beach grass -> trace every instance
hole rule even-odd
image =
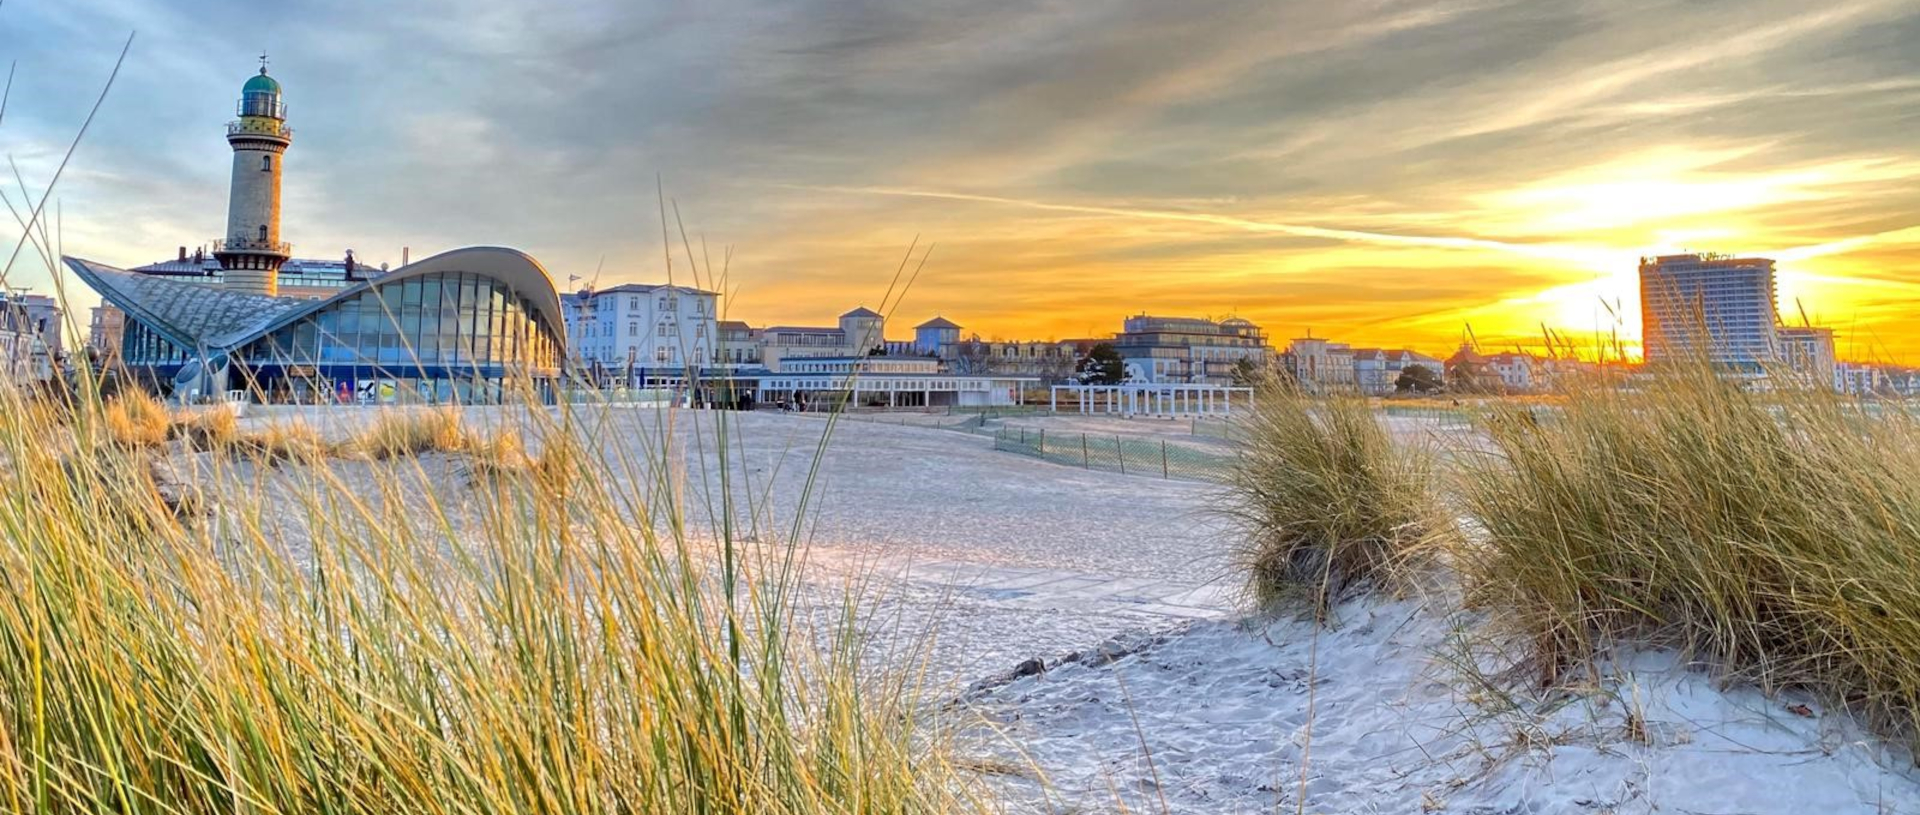
[[[0,591],[0,809],[25,812],[634,813],[903,813],[972,810],[902,676],[862,669],[851,609],[819,630],[797,608],[791,574],[759,564],[790,562],[792,544],[756,524],[757,543],[695,532],[689,514],[724,510],[686,504],[668,434],[642,454],[601,456],[589,441],[595,408],[520,406],[514,431],[541,452],[468,488],[448,486],[431,460],[461,426],[436,412],[382,421],[368,434],[379,461],[306,457],[268,471],[236,456],[201,457],[190,484],[170,483],[155,462],[187,453],[127,443],[118,422],[148,428],[133,400],[28,401],[8,390],[0,417],[0,561],[10,574]],[[259,448],[316,450],[310,432],[289,430]],[[461,447],[521,460],[518,441]],[[181,513],[167,495],[185,490],[198,497],[197,512]]]
[[[1655,368],[1629,388],[1588,383],[1554,408],[1494,407],[1484,425],[1492,449],[1461,457],[1459,490],[1480,535],[1458,551],[1473,602],[1492,610],[1532,645],[1543,683],[1615,644],[1675,646],[1728,678],[1769,689],[1806,688],[1853,707],[1884,729],[1912,734],[1920,729],[1920,509],[1920,425],[1902,403],[1864,404],[1778,376],[1764,389],[1698,361]]]
[[[1258,389],[1253,410],[1241,417],[1238,435],[1243,447],[1230,472],[1220,511],[1236,529],[1237,557],[1253,599],[1263,607],[1304,599],[1322,614],[1348,590],[1363,585],[1388,590],[1406,587],[1429,555],[1451,530],[1434,493],[1434,457],[1424,445],[1397,443],[1364,399],[1351,396],[1315,397],[1284,381],[1270,381]]]

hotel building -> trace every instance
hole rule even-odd
[[[1644,357],[1650,363],[1668,362],[1703,353],[1713,363],[1755,373],[1778,356],[1775,322],[1777,310],[1773,260],[1761,258],[1740,258],[1717,254],[1684,254],[1643,258],[1639,265]]]

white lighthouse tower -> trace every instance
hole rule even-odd
[[[293,132],[286,124],[286,109],[281,99],[281,84],[267,75],[266,56],[262,54],[260,72],[245,83],[237,109],[238,119],[228,124],[228,138],[233,151],[231,190],[226,237],[215,244],[215,254],[221,265],[226,288],[256,294],[277,295],[279,268],[289,259],[291,248],[280,236],[280,213],[282,162]]]

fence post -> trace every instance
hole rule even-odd
[[[1082,432],[1083,468],[1090,469],[1090,457],[1088,453],[1088,444],[1086,434]]]
[[[1116,456],[1119,462],[1119,470],[1122,475],[1126,474],[1126,468],[1124,456],[1124,449],[1122,445],[1120,437],[1116,435],[1115,440]]]
[[[1044,427],[1038,431],[1038,437],[1037,444],[1040,456],[1044,457],[1046,453],[1045,444]]]
[[[1170,478],[1168,462],[1167,442],[1163,439],[1161,443],[1162,455],[1163,479]]]

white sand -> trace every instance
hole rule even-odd
[[[1080,470],[992,450],[990,440],[942,429],[843,422],[822,458],[808,528],[812,611],[828,613],[849,579],[872,578],[864,630],[879,657],[911,651],[928,659],[928,692],[965,698],[952,711],[969,723],[958,750],[1017,802],[1014,811],[1071,812],[1290,812],[1331,813],[1920,813],[1920,786],[1907,755],[1865,734],[1846,716],[1800,698],[1767,698],[1751,690],[1722,691],[1666,654],[1635,655],[1608,669],[1597,689],[1578,696],[1522,700],[1503,712],[1497,696],[1471,690],[1439,664],[1455,623],[1410,602],[1343,605],[1338,629],[1322,633],[1296,620],[1254,625],[1232,620],[1228,544],[1206,512],[1216,486]],[[740,417],[732,472],[764,497],[779,530],[792,519],[824,421],[761,412]],[[683,413],[674,433],[691,496],[718,479],[714,455],[694,453],[695,434],[710,433],[710,416]],[[644,448],[657,432],[657,415],[629,409],[598,432],[601,447]],[[1015,665],[1034,656],[1052,664],[1073,651],[1082,657],[1035,676],[1008,678]],[[1046,426],[1118,433],[1097,421],[1046,420]],[[313,423],[353,422],[347,411],[323,411]],[[1396,434],[1418,436],[1419,420],[1396,418]],[[1170,425],[1130,432],[1172,432]]]

